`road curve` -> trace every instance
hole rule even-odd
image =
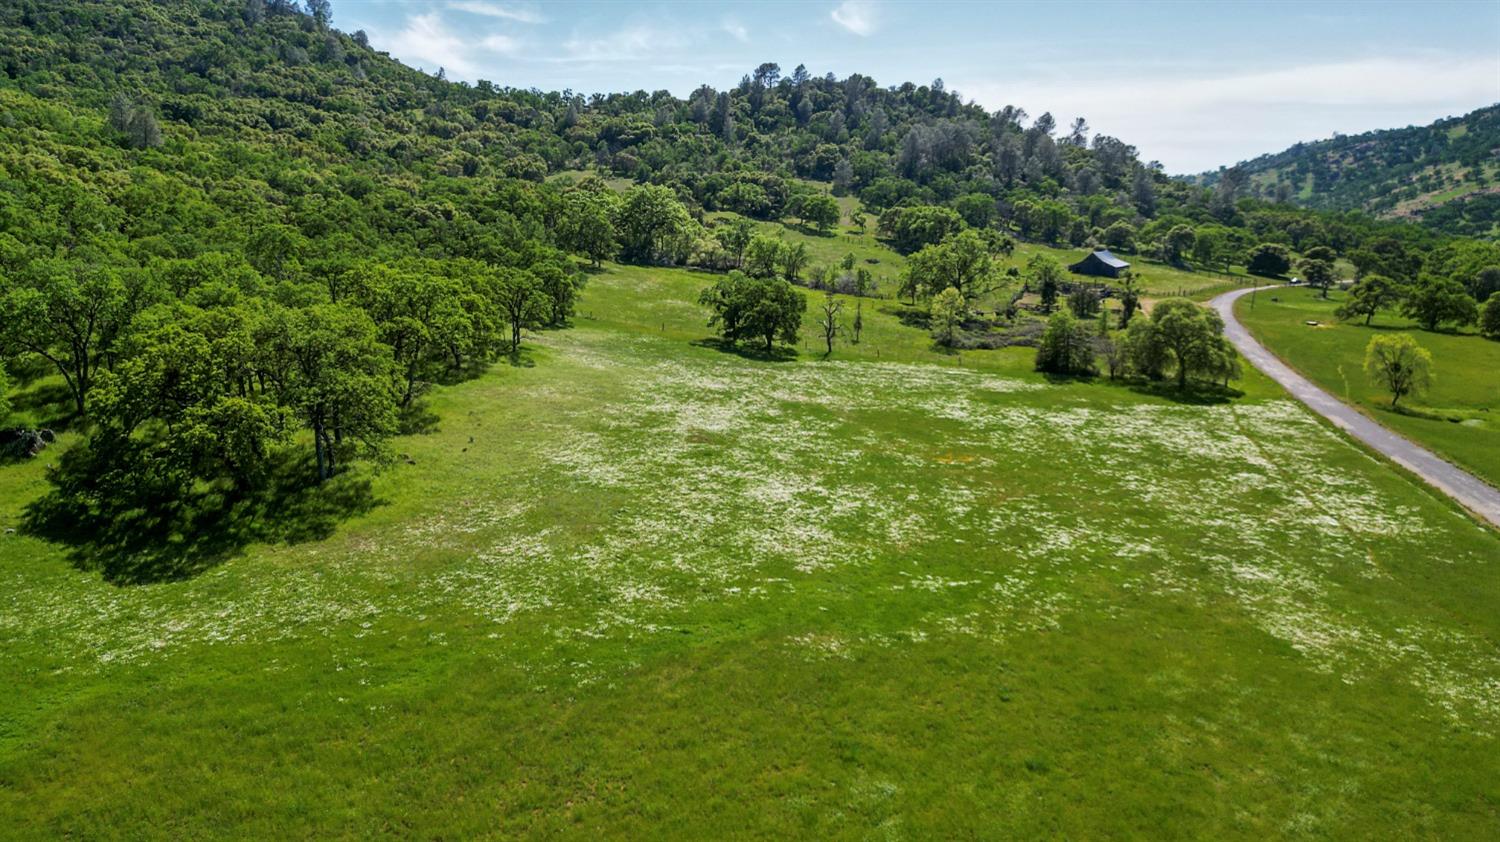
[[[1284,363],[1253,338],[1234,315],[1234,304],[1241,297],[1257,290],[1280,289],[1281,285],[1240,289],[1217,296],[1208,303],[1223,317],[1228,339],[1253,365],[1281,385],[1297,399],[1347,433],[1413,473],[1495,527],[1500,528],[1500,491],[1467,472],[1385,427],[1316,385]]]

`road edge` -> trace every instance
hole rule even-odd
[[[1347,436],[1445,496],[1473,518],[1495,529],[1500,529],[1500,491],[1471,473],[1384,425],[1316,384],[1256,339],[1234,313],[1235,303],[1245,295],[1284,287],[1280,284],[1230,290],[1205,302],[1226,322],[1226,336],[1243,357],[1300,403]],[[1298,390],[1312,390],[1315,401],[1303,396]],[[1341,415],[1339,410],[1354,415],[1354,420]]]

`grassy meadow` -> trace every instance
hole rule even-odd
[[[868,302],[864,340],[824,359],[815,342],[782,360],[747,357],[711,343],[696,296],[707,274],[610,265],[590,278],[574,328],[533,337],[522,360],[430,394],[433,429],[394,441],[390,463],[358,473],[377,505],[320,539],[248,547],[190,579],[119,588],[73,566],[67,548],[15,531],[60,447],[29,463],[0,467],[1,665],[0,836],[88,838],[485,837],[506,836],[903,838],[1113,836],[1248,838],[1287,836],[1487,838],[1500,821],[1499,537],[1328,429],[1252,371],[1232,401],[1184,401],[1110,382],[1053,382],[1032,373],[1029,349],[943,355],[884,302]]]
[[[1500,343],[1483,339],[1470,328],[1460,332],[1429,332],[1393,312],[1382,312],[1366,327],[1362,321],[1338,322],[1332,314],[1346,293],[1334,289],[1326,301],[1313,289],[1292,288],[1258,293],[1253,303],[1247,296],[1236,304],[1239,318],[1259,340],[1310,379],[1395,430],[1500,487],[1500,347]],[[1370,381],[1363,370],[1365,349],[1372,337],[1391,332],[1408,332],[1433,355],[1433,382],[1427,394],[1405,398],[1392,410],[1389,395]]]
[[[757,228],[763,233],[807,246],[812,266],[837,264],[848,254],[854,254],[858,264],[870,270],[876,277],[884,294],[894,294],[906,265],[906,258],[890,249],[876,236],[874,220],[868,221],[865,231],[848,227],[847,223],[835,231],[822,233],[810,228],[777,222],[756,221]],[[1155,297],[1182,296],[1203,300],[1221,292],[1247,285],[1255,280],[1239,272],[1228,275],[1219,273],[1190,271],[1148,259],[1140,255],[1122,255],[1130,262],[1146,293]],[[1037,243],[1020,242],[1011,256],[1000,261],[1002,270],[1012,266],[1023,272],[1033,254],[1047,254],[1066,266],[1080,260],[1088,254],[1088,249],[1058,248]],[[737,219],[739,215],[729,212],[716,212],[707,216],[714,222]]]

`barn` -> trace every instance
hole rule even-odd
[[[1109,251],[1103,249],[1094,251],[1082,260],[1068,267],[1069,271],[1078,274],[1118,278],[1121,272],[1129,269],[1130,264],[1114,255]]]

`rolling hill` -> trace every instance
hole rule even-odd
[[[1190,182],[1216,187],[1227,178],[1239,181],[1241,193],[1323,210],[1361,210],[1384,218],[1417,220],[1441,233],[1494,238],[1500,228],[1500,104],[1425,125],[1371,132],[1297,144],[1281,152],[1264,155],[1228,168],[1191,177]]]

